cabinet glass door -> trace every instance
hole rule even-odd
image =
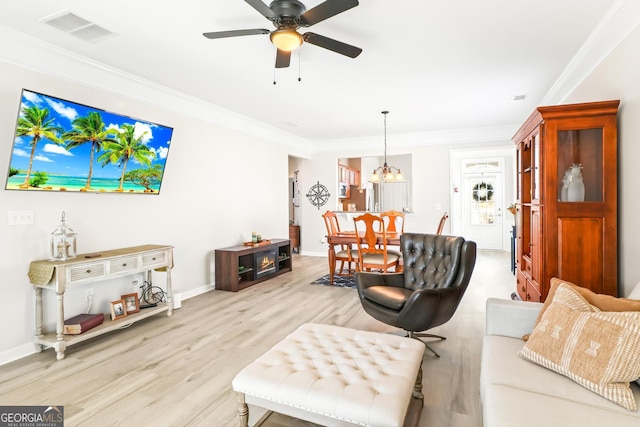
[[[603,128],[593,128],[591,129],[567,130],[558,130],[558,201],[565,202],[603,202]]]
[[[521,193],[521,203],[531,203],[532,197],[532,168],[533,158],[532,154],[531,139],[522,142],[521,157],[522,177],[521,186],[522,184]]]
[[[516,198],[517,202],[522,202],[522,168],[523,144],[521,143],[517,145],[516,154],[516,169],[517,173],[516,186]]]
[[[531,142],[533,154],[533,159],[532,163],[533,173],[531,186],[532,196],[533,201],[540,201],[540,174],[541,170],[540,159],[540,151],[539,134],[535,133],[531,138]]]

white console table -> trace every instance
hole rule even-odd
[[[66,347],[119,328],[165,311],[168,317],[172,315],[173,305],[171,278],[171,270],[173,266],[173,247],[164,245],[144,245],[139,246],[78,255],[75,259],[64,261],[39,260],[31,262],[29,270],[29,279],[35,290],[36,299],[35,304],[36,323],[35,342],[37,351],[41,351],[45,347],[54,347],[58,360],[64,359]],[[107,314],[103,324],[78,335],[64,335],[64,295],[67,288],[89,283],[97,282],[138,273],[146,273],[151,284],[151,270],[167,271],[166,284],[167,303],[159,303],[156,307],[148,308],[112,322]],[[43,325],[43,289],[54,291],[57,299],[56,333],[45,333]]]

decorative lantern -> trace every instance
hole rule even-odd
[[[76,257],[76,233],[69,227],[65,224],[65,213],[63,210],[62,214],[61,223],[50,235],[50,260],[55,261],[65,261]]]

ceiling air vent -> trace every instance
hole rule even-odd
[[[75,36],[84,41],[89,42],[94,42],[101,41],[115,34],[75,14],[68,11],[63,11],[42,19],[41,21],[59,30]]]

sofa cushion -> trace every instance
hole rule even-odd
[[[481,396],[484,400],[488,387],[498,384],[540,395],[546,395],[557,399],[562,402],[574,401],[593,408],[597,408],[634,417],[636,423],[640,426],[640,411],[631,412],[585,388],[568,378],[543,367],[517,357],[517,353],[523,348],[524,342],[519,339],[500,336],[488,335],[483,338],[481,365]],[[634,384],[632,388],[636,402],[640,402],[640,387]]]
[[[538,324],[544,312],[551,302],[554,294],[560,283],[565,283],[571,286],[576,290],[591,304],[603,311],[640,311],[640,282],[636,285],[627,298],[618,298],[607,295],[595,293],[589,289],[578,286],[570,282],[564,281],[558,278],[552,278],[550,282],[550,289],[546,300],[541,309],[535,324]],[[527,334],[522,337],[526,341],[530,335]],[[635,381],[640,386],[640,377]]]
[[[594,407],[587,402],[581,402],[577,400],[567,400],[524,390],[516,389],[505,385],[493,384],[487,388],[483,406],[484,427],[542,427],[589,426],[636,427],[640,424],[640,419],[633,416],[625,415],[625,412],[612,412],[599,407]]]
[[[563,283],[570,286],[580,294],[587,302],[603,311],[615,312],[628,311],[640,311],[640,300],[628,298],[618,298],[608,295],[595,293],[589,289],[577,285],[570,282],[564,281],[558,278],[552,278],[550,282],[550,289],[546,299],[536,321],[537,326],[544,313],[553,300],[553,297],[559,285]]]
[[[592,391],[630,410],[637,411],[637,405],[628,383],[640,377],[640,312],[601,312],[597,307],[591,306],[583,296],[571,286],[561,283],[557,288],[550,305],[544,313],[538,325],[534,329],[524,347],[518,354],[524,358],[568,377]]]

